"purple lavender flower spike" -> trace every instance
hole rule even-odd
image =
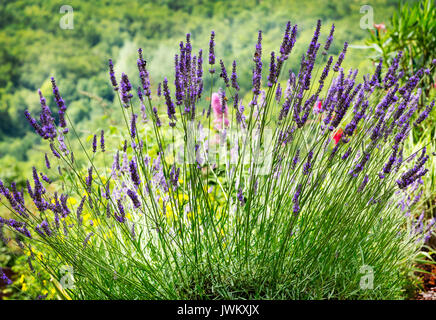
[[[48,220],[43,220],[39,226],[40,231],[42,228],[43,234],[45,233],[44,237],[46,235],[50,237],[52,235],[52,231],[47,221]]]
[[[47,153],[45,153],[45,162],[47,169],[50,169],[51,168],[50,161],[49,161]]]
[[[346,52],[348,47],[348,42],[345,42],[344,45],[343,49],[339,56],[337,61],[333,69],[335,72],[339,71],[339,69],[345,57]]]
[[[346,160],[350,154],[352,149],[350,146],[343,155],[342,158],[342,160]]]
[[[26,118],[30,124],[34,129],[37,134],[44,138],[44,133],[41,127],[34,118],[32,118],[28,110],[25,110],[24,113]]]
[[[0,268],[0,279],[3,280],[1,281],[7,285],[7,286],[12,284],[13,283],[7,276],[4,272],[2,268]]]
[[[67,106],[66,106],[64,101],[60,95],[59,90],[57,86],[54,78],[52,76],[51,80],[53,91],[55,101],[59,108],[58,115],[59,113],[59,123],[62,128],[64,128],[63,132],[64,134],[68,133],[68,128],[66,128],[65,113],[67,109]]]
[[[329,73],[330,68],[333,61],[333,57],[331,56],[330,56],[324,69],[320,77],[319,82],[322,85],[327,77]],[[319,92],[322,90],[318,89]]]
[[[398,77],[396,76],[396,72],[399,66],[399,63],[403,54],[401,50],[393,60],[387,72],[383,81],[383,82],[385,89],[389,88],[396,84],[398,80]]]
[[[255,63],[255,69],[254,67],[253,72],[252,83],[253,87],[252,91],[256,97],[260,92],[261,83],[262,75],[262,63],[261,59],[262,53],[262,32],[263,31],[259,30],[258,35],[258,39],[254,55],[253,60]]]
[[[136,161],[133,158],[129,163],[129,168],[131,176],[132,181],[135,185],[137,188],[141,183],[141,181],[138,172]]]
[[[70,211],[67,205],[68,195],[64,194],[61,194],[60,199],[62,210],[61,216],[64,218],[68,216],[70,213]]]
[[[94,232],[89,232],[91,233],[88,233],[84,240],[82,244],[85,249],[90,239],[94,234]]]
[[[276,89],[275,98],[276,102],[279,103],[280,103],[282,96],[282,89],[280,84],[279,82]]]
[[[155,123],[157,127],[161,127],[161,123],[160,119],[158,115],[158,111],[156,107],[155,108],[154,106],[152,110],[154,115],[155,121]]]
[[[289,20],[286,25],[285,31],[282,42],[280,48],[280,52],[283,56],[285,54],[286,50],[286,48],[290,40],[290,38],[291,24]]]
[[[43,138],[46,139],[53,140],[57,135],[57,133],[54,121],[50,108],[46,105],[46,100],[43,96],[41,90],[37,90],[40,97],[41,110],[40,117],[40,121],[42,129],[43,134]]]
[[[230,87],[229,79],[228,76],[227,71],[224,64],[223,60],[220,60],[221,71],[220,76],[224,80],[226,87]]]
[[[368,175],[365,175],[361,184],[358,188],[357,192],[362,192],[367,184],[369,180],[369,179]]]
[[[237,81],[236,63],[236,62],[234,59],[232,66],[232,73],[231,77],[232,87],[237,91],[241,90],[240,89],[240,88]]]
[[[177,168],[177,170],[174,164],[170,172],[170,179],[171,183],[174,187],[176,189],[178,185],[179,182],[180,168]]]
[[[305,175],[309,174],[310,171],[312,166],[311,162],[313,155],[313,151],[311,150],[308,154],[307,160],[305,164],[303,166],[303,174]]]
[[[127,108],[129,107],[129,103],[131,99],[133,96],[130,92],[132,89],[132,87],[127,75],[124,73],[122,73],[121,81],[120,86],[121,84],[121,99],[125,108]]]
[[[197,98],[200,99],[203,91],[203,62],[202,49],[200,49],[198,54],[197,67],[197,86],[198,84],[197,93]]]
[[[105,143],[104,134],[104,130],[101,130],[100,137],[100,147],[102,152],[105,152]]]
[[[271,87],[276,83],[277,71],[277,65],[275,59],[275,53],[273,52],[271,52],[270,69],[267,86],[270,87]]]
[[[109,73],[111,82],[114,89],[114,91],[118,91],[118,86],[114,71],[114,66],[112,60],[113,59],[109,59]]]
[[[34,187],[35,193],[41,195],[46,193],[46,189],[43,186],[39,179],[37,171],[35,167],[32,167],[32,170],[34,182]]]
[[[109,218],[111,217],[111,210],[110,203],[108,200],[106,207],[106,217]]]
[[[43,180],[49,184],[53,183],[52,182],[51,179],[46,176],[46,175],[41,172],[40,171],[40,175]]]
[[[21,199],[21,195],[17,194],[16,190],[11,194],[8,188],[4,186],[3,182],[0,179],[0,194],[3,194],[9,202],[11,206],[11,207],[15,212],[24,217],[28,217],[28,215],[25,211],[25,208],[23,204],[24,200]],[[14,186],[13,189],[15,188]]]
[[[293,200],[292,200],[294,204],[293,207],[293,211],[294,215],[297,215],[300,210],[299,200],[300,192],[301,194],[302,184],[298,184],[297,188],[294,195]]]
[[[131,199],[133,204],[135,208],[140,208],[141,206],[141,204],[139,200],[136,192],[130,189],[128,189],[127,192],[127,194],[130,198]]]
[[[182,62],[184,61],[179,61],[178,55],[176,53],[175,58],[175,82],[174,80],[175,88],[176,105],[181,105],[183,104],[184,96],[184,87],[183,89],[184,84],[184,80],[185,80],[181,70]],[[164,84],[164,93],[166,99],[167,97],[165,93],[165,83],[166,79],[165,77]]]
[[[116,220],[121,223],[124,223],[126,220],[125,215],[125,211],[123,206],[121,200],[117,200],[117,205],[119,212],[119,214],[115,211],[114,215]]]
[[[244,206],[245,205],[245,201],[242,188],[239,188],[238,190],[237,197],[239,202],[241,206]]]
[[[174,105],[171,99],[169,87],[168,89],[168,81],[166,77],[163,82],[163,93],[166,101],[168,118],[170,119],[170,126],[175,126],[176,116],[175,117],[176,111]]]
[[[157,92],[157,96],[160,97],[161,97],[162,91],[162,83],[160,82],[158,83]]]
[[[83,196],[80,203],[79,204],[76,211],[76,215],[79,227],[80,226],[83,224],[83,216],[82,218],[83,207],[87,197],[85,196]]]
[[[333,35],[335,30],[335,26],[333,23],[332,25],[329,36],[328,37],[325,44],[323,53],[321,54],[325,55],[327,54],[327,50],[328,51],[333,40]]]
[[[149,74],[147,70],[146,69],[146,62],[143,58],[142,54],[142,50],[140,47],[138,50],[139,58],[137,62],[138,69],[141,82],[143,91],[146,96],[150,97],[151,93]]]
[[[93,168],[91,165],[88,170],[88,175],[86,179],[86,185],[88,194],[91,194],[92,187],[93,175]]]
[[[54,156],[60,159],[61,157],[61,156],[56,150],[53,144],[54,143],[50,143],[50,148]]]
[[[420,156],[417,160],[415,166],[411,169],[402,174],[400,178],[396,181],[400,189],[404,189],[418,180],[428,172],[428,169],[423,169],[423,167],[426,162],[429,158],[429,157],[426,153],[426,148],[423,148],[422,152]]]
[[[428,104],[423,112],[422,112],[414,123],[414,126],[417,126],[426,119],[432,110],[434,106],[435,102],[434,99],[429,106]]]
[[[382,68],[383,63],[383,59],[381,58],[380,57],[379,62],[372,77],[370,83],[369,81],[369,86],[372,87],[379,85],[379,80]],[[369,91],[369,88],[367,88],[366,91]]]
[[[136,124],[137,114],[132,114],[130,125],[130,130],[131,138],[134,140],[136,136]]]
[[[358,175],[363,169],[365,165],[369,160],[370,158],[370,154],[369,152],[365,152],[365,153],[363,156],[361,161],[355,165],[355,167],[349,172],[353,177],[357,177]]]
[[[93,153],[96,153],[97,147],[97,137],[94,133],[92,145],[92,149]]]
[[[14,183],[13,181],[11,184],[11,189],[13,196],[16,202],[24,207],[25,203],[23,196],[23,189],[21,192],[17,190],[15,181]]]
[[[277,66],[276,70],[277,78],[280,74],[280,72],[282,67],[284,63],[288,58],[292,50],[295,43],[297,31],[297,25],[293,25],[292,31],[290,31],[291,24],[288,20],[285,31],[282,43],[280,47],[280,55],[277,59]]]
[[[211,31],[211,33],[209,45],[209,64],[211,67],[209,71],[214,74],[215,70],[212,66],[215,65],[215,54],[214,50],[215,44],[214,40],[215,36],[215,32],[213,31]]]
[[[298,164],[300,155],[300,149],[297,149],[296,153],[292,161],[291,168],[293,170],[295,169],[297,164]]]
[[[385,164],[383,168],[383,173],[379,174],[380,179],[384,178],[386,173],[387,174],[390,173],[392,169],[392,165],[396,162],[398,149],[398,146],[395,146],[393,151],[389,159]]]
[[[307,58],[308,57],[311,57],[314,53],[316,48],[320,32],[321,26],[321,20],[317,20],[317,25],[311,42],[306,53]]]

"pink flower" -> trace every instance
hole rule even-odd
[[[215,119],[214,120],[215,127],[218,131],[222,129],[223,120],[226,128],[229,125],[227,104],[225,104],[224,108],[222,107],[221,98],[219,94],[217,93],[213,93],[212,96],[212,100],[211,104]]]

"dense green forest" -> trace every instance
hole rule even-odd
[[[34,111],[39,108],[38,87],[47,96],[48,102],[52,104],[50,77],[55,76],[68,107],[70,118],[78,125],[81,132],[88,135],[97,128],[111,108],[114,94],[111,88],[107,71],[107,59],[113,58],[118,76],[122,71],[135,75],[136,48],[143,48],[150,69],[152,85],[162,80],[164,76],[172,76],[173,56],[177,49],[177,45],[188,31],[192,34],[194,49],[207,48],[211,29],[216,31],[217,54],[229,66],[235,56],[239,66],[240,79],[250,79],[252,64],[251,57],[258,29],[264,30],[264,51],[277,50],[286,21],[290,20],[300,26],[296,48],[287,67],[296,68],[305,49],[304,41],[311,37],[317,19],[323,19],[323,36],[327,36],[331,23],[336,25],[335,39],[332,46],[332,52],[337,54],[342,48],[344,41],[350,41],[351,48],[344,67],[357,67],[364,71],[373,67],[369,59],[362,60],[372,53],[351,47],[363,42],[369,31],[360,28],[359,21],[364,14],[360,10],[362,5],[369,4],[374,8],[374,23],[385,22],[398,5],[398,0],[382,0],[362,2],[357,0],[304,1],[298,0],[247,0],[243,1],[173,0],[145,1],[134,0],[124,1],[72,1],[74,28],[70,30],[60,28],[59,21],[66,14],[59,11],[65,1],[47,0],[17,1],[3,0],[0,6],[0,178],[8,181],[21,179],[22,172],[27,172],[32,163],[41,160],[35,156],[39,139],[31,130],[23,115],[25,108]],[[241,82],[241,88],[247,91],[251,83]],[[264,54],[265,66],[269,55]],[[364,61],[362,65],[356,65],[356,61]]]

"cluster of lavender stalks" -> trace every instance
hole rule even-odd
[[[110,79],[120,103],[129,138],[115,151],[111,174],[95,166],[91,154],[106,153],[104,130],[93,136],[92,152],[81,142],[82,151],[89,160],[88,174],[83,176],[66,137],[72,134],[81,141],[68,116],[66,105],[53,78],[52,85],[55,103],[58,107],[58,123],[40,90],[41,111],[38,122],[26,109],[25,116],[35,132],[48,142],[51,152],[44,154],[47,170],[33,169],[33,184],[28,179],[26,190],[19,190],[14,182],[8,187],[0,181],[1,203],[11,211],[12,218],[0,218],[0,225],[9,227],[32,253],[32,246],[54,250],[61,261],[80,270],[88,282],[79,280],[77,286],[99,281],[90,268],[94,259],[98,260],[98,273],[112,274],[117,271],[111,253],[96,259],[98,248],[120,253],[118,264],[141,270],[146,280],[139,286],[127,275],[119,278],[132,294],[154,298],[179,297],[195,284],[231,281],[233,287],[244,286],[237,281],[221,279],[224,272],[228,279],[244,278],[249,283],[262,283],[258,289],[265,293],[267,285],[276,288],[311,268],[321,274],[327,272],[322,263],[349,271],[358,265],[340,257],[348,257],[360,247],[369,262],[384,257],[384,250],[394,257],[405,258],[398,239],[412,246],[419,237],[430,238],[433,221],[424,228],[422,216],[412,231],[404,228],[404,214],[397,215],[400,193],[409,198],[422,184],[428,158],[425,147],[406,157],[403,153],[404,142],[413,128],[425,120],[434,106],[434,101],[418,114],[419,82],[430,70],[420,70],[400,86],[403,71],[399,69],[400,52],[383,76],[381,59],[373,75],[364,75],[360,84],[357,79],[358,70],[344,71],[341,66],[348,47],[347,42],[336,60],[328,54],[335,30],[333,25],[324,45],[319,42],[321,25],[319,20],[311,42],[302,58],[298,73],[283,71],[297,38],[297,26],[288,23],[278,52],[271,52],[266,86],[263,90],[262,32],[259,31],[253,59],[252,92],[246,95],[250,101],[245,108],[237,74],[237,63],[233,60],[230,78],[223,60],[219,61],[220,73],[216,72],[215,33],[211,32],[208,59],[211,88],[204,88],[203,51],[193,54],[190,33],[180,45],[180,51],[174,58],[175,70],[172,96],[167,78],[157,85],[154,94],[142,49],[137,60],[140,83],[136,93],[139,100],[139,113],[135,110],[133,86],[125,72],[117,81],[112,60],[108,60]],[[162,281],[156,270],[170,270],[174,281]],[[168,149],[174,142],[177,129],[181,132],[181,150]],[[52,170],[53,159],[59,160],[66,169]],[[215,81],[221,81],[219,92],[213,94]],[[72,205],[68,198],[79,196],[78,205]],[[144,140],[145,133],[153,133],[154,141]],[[111,293],[100,288],[102,297],[111,297]],[[84,221],[84,211],[91,213],[91,220]],[[53,183],[57,191],[51,192],[46,187]],[[396,266],[387,264],[384,268],[390,272]],[[49,273],[58,274],[54,267],[48,267]],[[417,201],[408,201],[408,210]],[[151,150],[157,151],[157,156],[151,157]]]

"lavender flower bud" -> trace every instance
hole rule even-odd
[[[293,200],[292,200],[294,204],[293,207],[293,212],[296,216],[300,210],[299,201],[299,197],[301,192],[302,186],[302,184],[298,184],[297,188],[293,197]]]
[[[312,150],[308,153],[308,157],[306,162],[303,166],[303,174],[305,175],[309,174],[310,171],[312,166],[311,163],[311,161],[313,156],[313,152]]]
[[[131,138],[134,140],[136,136],[136,124],[137,114],[132,114],[130,125],[130,130]]]
[[[344,45],[343,49],[339,56],[337,61],[333,69],[335,72],[339,71],[339,69],[345,57],[346,52],[348,47],[348,42],[345,42]]]
[[[9,279],[5,273],[4,274],[3,268],[0,268],[0,278],[7,286],[12,284],[13,282]]]
[[[76,211],[76,215],[79,227],[80,226],[81,226],[83,222],[82,211],[83,211],[83,207],[87,197],[85,196],[83,196],[80,203],[79,204]]]
[[[329,36],[328,37],[325,44],[324,48],[323,55],[326,55],[328,50],[329,50],[331,44],[333,39],[334,29],[335,31],[335,26],[333,23],[332,25]]]
[[[97,137],[94,133],[92,145],[92,149],[93,153],[96,153],[97,147]]]
[[[361,184],[358,188],[357,192],[362,192],[367,184],[369,180],[368,175],[365,175]]]
[[[135,185],[138,188],[141,183],[141,181],[138,173],[136,161],[133,158],[129,163],[129,167],[132,181]]]
[[[118,222],[123,223],[126,221],[125,215],[125,211],[123,206],[120,200],[117,200],[117,206],[119,211],[119,215],[118,212],[116,212],[114,214],[115,218]]]
[[[91,165],[88,170],[88,175],[86,179],[86,185],[88,194],[90,195],[92,191],[92,187],[93,173],[93,168]]]
[[[104,130],[101,130],[100,139],[100,147],[102,152],[105,152],[105,143],[104,134]]]
[[[121,82],[121,99],[125,108],[127,108],[129,107],[129,103],[130,101],[133,96],[130,92],[132,89],[132,87],[127,75],[124,73],[122,73]]]
[[[174,126],[175,124],[176,117],[175,115],[176,113],[174,105],[171,99],[169,87],[168,89],[168,81],[166,77],[163,82],[163,90],[164,96],[166,101],[168,118],[170,119],[170,126]],[[156,115],[157,117],[157,113],[156,111]]]
[[[209,45],[209,63],[212,67],[215,63],[215,54],[214,49],[215,45],[214,40],[215,36],[215,32],[213,31],[211,31],[211,33]],[[214,73],[215,70],[214,69],[210,69],[210,72],[213,73]]]
[[[48,170],[49,168],[50,170],[51,166],[46,152],[45,155],[45,163]]]
[[[223,60],[220,60],[221,71],[220,76],[224,81],[226,85],[226,87],[230,87],[229,80],[226,69],[224,65],[224,64]]]
[[[272,52],[271,53],[270,70],[268,78],[268,87],[272,87],[275,84],[277,75],[276,76],[277,69],[277,65],[275,61],[275,54],[276,53]]]
[[[127,191],[127,195],[129,196],[132,201],[133,204],[135,208],[140,208],[141,206],[141,204],[135,191],[128,189]]]
[[[425,110],[422,112],[414,123],[414,126],[417,126],[427,118],[429,114],[432,110],[434,106],[435,102],[434,99],[431,104],[426,106]]]
[[[118,91],[118,86],[114,71],[114,67],[113,64],[112,59],[109,59],[109,73],[111,82],[114,89],[114,91]]]
[[[237,92],[238,90],[239,92],[240,88],[237,81],[236,65],[236,61],[234,59],[232,66],[232,73],[231,78],[232,86]]]
[[[238,190],[237,197],[240,204],[240,206],[244,206],[245,205],[245,201],[242,188],[239,188]]]

